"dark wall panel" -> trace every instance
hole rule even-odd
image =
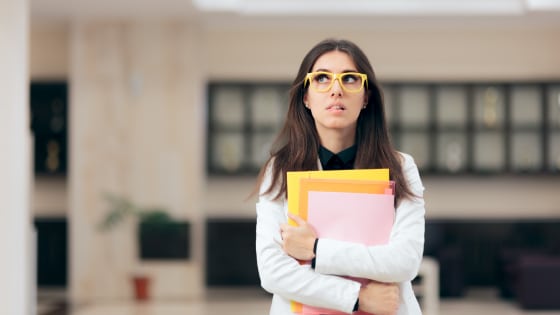
[[[206,251],[206,282],[207,286],[259,286],[260,282],[257,269],[255,247],[255,233],[256,221],[251,219],[208,219],[206,229],[207,236]]]
[[[35,224],[37,235],[37,285],[40,287],[66,287],[68,283],[68,245],[67,222],[66,218],[35,218]]]

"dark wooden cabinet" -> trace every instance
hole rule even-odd
[[[143,223],[139,224],[138,236],[139,246],[139,258],[144,261],[149,260],[186,260],[190,259],[191,244],[190,229],[190,222],[166,222],[164,223]]]
[[[38,287],[58,287],[63,288],[68,286],[68,272],[69,268],[68,263],[69,259],[68,254],[68,228],[67,219],[62,217],[52,218],[45,218],[39,217],[34,219],[34,224],[36,229],[37,245],[36,259],[37,269],[37,283]]]
[[[440,269],[440,292],[443,297],[461,296],[467,287],[481,287],[496,286],[502,291],[507,289],[514,280],[508,277],[512,254],[522,253],[559,256],[560,252],[560,221],[555,219],[525,219],[521,220],[505,219],[474,219],[470,220],[430,219],[426,221],[424,255],[435,257],[439,261]],[[505,297],[509,292],[500,292]]]
[[[388,121],[393,142],[398,150],[411,154],[424,174],[502,174],[506,173],[525,174],[560,173],[560,82],[532,82],[382,82]],[[271,144],[283,121],[288,104],[288,84],[224,83],[209,83],[208,149],[207,153],[208,171],[211,175],[234,175],[255,174],[266,158]]]
[[[68,168],[68,139],[67,135],[68,131],[68,98],[67,96],[68,90],[66,82],[52,82],[32,82],[30,86],[30,116],[31,128],[34,138],[34,171],[36,175],[50,175],[65,176]]]
[[[260,284],[256,260],[255,243],[255,231],[256,223],[255,219],[229,218],[213,218],[207,220],[206,227],[206,285],[210,287],[233,286],[259,286]]]

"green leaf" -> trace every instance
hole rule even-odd
[[[99,229],[105,231],[113,228],[123,221],[126,217],[135,216],[139,219],[141,223],[154,224],[162,224],[169,223],[174,221],[164,209],[160,208],[142,208],[134,204],[127,199],[107,192],[104,196],[109,205],[109,208],[105,216],[99,224]]]

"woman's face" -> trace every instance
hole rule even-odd
[[[334,80],[331,88],[323,92],[319,92],[309,86],[304,96],[304,103],[311,112],[314,119],[319,136],[323,139],[326,136],[331,135],[335,132],[350,137],[354,137],[359,114],[367,102],[367,93],[365,87],[357,92],[349,92],[343,89],[338,80]],[[347,53],[335,50],[325,53],[316,60],[311,72],[323,71],[338,74],[349,72],[359,72],[353,60]],[[315,78],[315,81],[320,82],[321,78]],[[315,82],[309,82],[310,85]]]

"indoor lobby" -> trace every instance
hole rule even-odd
[[[425,189],[425,239],[422,264],[412,285],[425,315],[560,315],[560,110],[560,0],[383,0],[375,1],[353,0],[0,0],[0,95],[0,146],[7,149],[0,156],[0,247],[3,257],[0,264],[0,315],[218,315],[268,315],[272,296],[261,288],[255,253],[256,198],[252,194],[259,171],[285,118],[290,86],[308,49],[325,38],[346,38],[358,44],[370,59],[383,94],[388,128],[395,148],[414,157]],[[150,220],[165,220],[160,230],[150,225]]]

